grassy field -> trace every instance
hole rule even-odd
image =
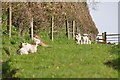
[[[26,36],[25,40],[21,40],[23,39],[17,37],[13,37],[10,39],[9,40],[7,36],[3,36],[3,40],[2,45],[3,43],[3,48],[2,52],[3,52],[2,56],[3,62],[3,78],[8,77],[27,78],[117,78],[118,76],[118,54],[119,48],[113,45],[101,44],[81,45],[77,45],[74,40],[69,40],[65,37],[60,38],[56,38],[56,40],[52,42],[48,37],[46,39],[43,35],[43,40],[51,46],[49,48],[41,47],[43,46],[38,46],[38,52],[36,53],[31,54],[27,55],[17,55],[16,51],[19,49],[20,42],[27,42],[31,42],[30,38],[29,38]]]

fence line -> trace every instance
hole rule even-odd
[[[119,41],[117,40],[106,40],[109,41]]]
[[[107,36],[120,36],[120,34],[107,34]]]
[[[119,37],[120,39],[120,34],[114,34],[110,33],[112,34],[108,34],[105,32],[103,33],[101,34],[103,35],[96,35],[98,36],[97,41],[97,43],[101,43],[100,41],[102,40],[102,43],[103,43],[106,44],[108,40],[109,41],[118,41],[118,39]],[[101,37],[103,38],[98,38]],[[116,38],[117,40],[115,40]],[[118,36],[118,37],[117,37],[117,36]]]
[[[120,37],[107,37],[107,39],[113,39],[120,38]]]
[[[106,34],[106,36],[120,36],[120,34]],[[96,35],[99,36],[103,36],[101,35]]]

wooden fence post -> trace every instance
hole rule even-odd
[[[75,39],[75,21],[73,21],[73,27],[72,25],[73,29],[73,39]]]
[[[9,3],[9,40],[11,37],[11,28],[12,24],[11,20],[12,18],[12,14],[11,3]],[[11,48],[12,47],[8,46],[8,51],[9,55],[11,55],[10,52]],[[10,40],[9,41],[10,43]]]
[[[69,39],[70,39],[69,28],[69,23],[66,19],[66,34],[68,38]]]
[[[99,38],[98,36],[96,43],[99,43]]]
[[[31,29],[31,37],[33,41],[33,18],[32,18],[30,23]]]
[[[102,34],[102,38],[104,43],[106,44],[107,42],[106,38],[107,40],[106,36],[106,32],[105,32],[103,33]]]
[[[105,41],[105,45],[107,42],[107,36],[105,31],[104,33],[105,39],[104,37]]]
[[[11,2],[9,5],[9,37],[11,37],[11,30],[12,22],[11,21],[12,17],[12,13],[11,9],[12,11],[11,6]]]
[[[54,16],[52,16],[52,20],[51,31],[51,36],[52,42],[54,40],[54,36],[53,38],[54,34]]]

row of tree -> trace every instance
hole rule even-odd
[[[79,29],[81,33],[86,33],[90,32],[96,35],[97,33],[98,35],[98,31],[89,13],[88,7],[86,2],[54,2],[4,2],[3,1],[2,6],[3,15],[9,15],[8,10],[11,6],[12,16],[12,25],[19,28],[19,31],[21,35],[23,34],[25,30],[30,28],[30,23],[32,18],[33,20],[34,33],[40,31],[38,30],[49,28],[51,25],[51,19],[53,15],[54,17],[54,22],[55,28],[53,29],[59,30],[59,28],[63,27],[65,23],[66,19],[70,24],[73,21],[77,22],[76,23],[76,25]]]

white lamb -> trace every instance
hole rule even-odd
[[[32,44],[26,43],[22,43],[22,47],[19,51],[19,54],[22,54],[20,55],[25,54],[33,53],[37,52],[37,46],[40,45],[45,46],[43,47],[48,47],[48,45],[47,45],[42,41],[41,40],[39,36],[35,35],[34,35]]]
[[[22,43],[22,45],[21,43],[22,47],[26,45],[29,45],[29,43]]]
[[[29,52],[29,48],[30,44],[26,43],[22,43],[22,48],[20,48],[20,51],[19,49],[18,54],[23,55],[24,54],[28,54]]]
[[[29,46],[29,51],[30,53],[34,53],[37,52],[37,48],[38,44],[34,43],[33,44]]]
[[[45,47],[49,47],[45,42],[44,43],[42,39],[41,41],[41,39],[38,35],[34,35],[33,42],[37,44]]]
[[[25,48],[21,48],[18,52],[18,54],[23,55],[24,54],[28,54],[28,52]]]
[[[41,43],[41,40],[35,37],[33,37],[33,42],[37,44],[37,45]]]
[[[77,44],[81,44],[82,40],[82,37],[80,33],[78,33],[75,38],[76,38],[77,42]]]
[[[33,53],[37,52],[37,46],[39,46],[35,43],[31,44],[27,43],[22,43],[22,47],[19,51],[19,54],[22,54],[20,55],[24,54]]]
[[[83,38],[83,44],[91,44],[91,40],[89,39],[88,34],[82,34],[84,35]]]

